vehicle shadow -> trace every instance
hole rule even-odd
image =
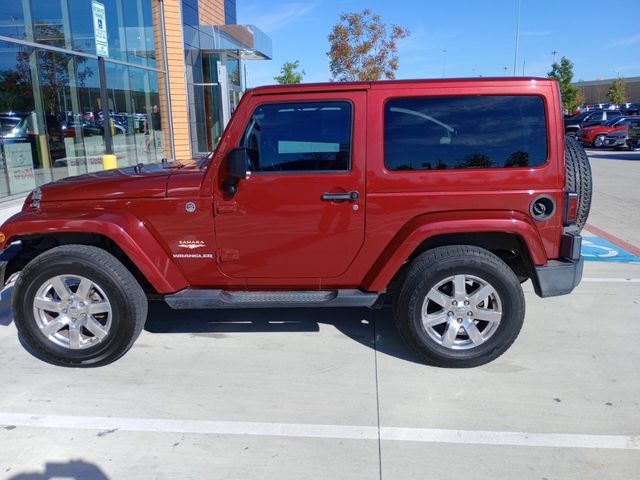
[[[190,333],[197,336],[214,337],[218,334],[237,333],[319,332],[322,324],[331,325],[351,339],[379,352],[410,362],[421,363],[418,358],[409,351],[398,334],[392,319],[391,309],[372,310],[364,308],[292,308],[205,310],[173,310],[161,301],[150,301],[148,318],[144,329],[153,334],[176,333]]]
[[[214,337],[218,334],[233,333],[267,333],[290,332],[310,333],[319,332],[321,324],[331,325],[345,335],[361,344],[385,354],[410,362],[421,363],[419,359],[408,350],[399,335],[393,322],[391,309],[387,307],[379,310],[373,310],[365,308],[281,308],[213,310],[173,310],[160,300],[150,300],[145,330],[155,334],[180,333],[190,333],[196,336]],[[11,303],[12,286],[3,291],[0,300],[0,325],[7,326],[13,321]],[[22,346],[30,350],[26,344],[21,340]],[[35,352],[30,352],[37,357],[43,358]]]
[[[69,480],[109,480],[102,470],[96,465],[80,460],[73,460],[66,463],[46,463],[44,472],[40,473],[31,472],[19,473],[8,478],[8,480],[49,480],[65,478]]]

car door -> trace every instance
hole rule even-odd
[[[595,112],[586,117],[582,124],[582,128],[601,124],[604,119],[604,114],[601,110],[600,112]]]
[[[216,192],[217,204],[215,220],[219,267],[227,276],[247,278],[248,285],[269,284],[265,279],[315,279],[339,276],[346,271],[363,243],[365,228],[365,139],[366,92],[362,91],[349,91],[327,98],[327,94],[278,95],[277,99],[257,96],[252,98],[249,107],[252,113],[238,146],[251,149],[254,159],[246,179],[240,180],[237,191],[231,199],[225,197],[218,183]],[[283,280],[281,284],[296,283]]]

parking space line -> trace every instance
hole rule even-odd
[[[0,412],[0,426],[94,430],[101,436],[119,431],[151,433],[206,434],[293,437],[365,440],[378,440],[378,428],[374,426],[360,426],[248,422],[177,420],[145,418],[91,417],[50,415],[35,415]],[[380,427],[380,440],[431,443],[488,445],[596,449],[640,450],[640,436],[613,435],[564,434],[492,431],[479,431],[415,428]],[[11,429],[13,433],[19,430]]]
[[[378,426],[357,426],[281,423],[245,422],[181,420],[143,418],[94,417],[49,415],[37,415],[6,413],[0,412],[0,425],[10,425],[28,427],[83,429],[114,432],[118,431],[166,433],[242,435],[353,439],[360,440],[378,440]]]
[[[611,278],[601,277],[603,278],[597,277],[585,277],[580,281],[585,282],[590,282],[613,283],[640,283],[640,279],[636,278]]]
[[[533,433],[525,432],[481,431],[451,430],[381,427],[381,435],[384,440],[390,440],[435,443],[446,443],[513,446],[593,449],[607,449],[640,450],[640,436],[604,435],[572,434]]]

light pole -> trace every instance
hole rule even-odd
[[[518,57],[519,41],[520,14],[521,12],[521,0],[518,0],[518,11],[516,27],[515,50],[514,62],[513,67],[513,76],[517,75],[516,74],[517,62]]]
[[[556,59],[556,55],[558,52],[554,50],[554,51],[551,52],[552,56],[553,56],[552,59],[552,63],[555,63]]]
[[[443,79],[446,75],[446,55],[447,51],[446,49],[442,51],[443,53],[443,74],[442,72]]]

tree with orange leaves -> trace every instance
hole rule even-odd
[[[328,37],[330,44],[329,58],[332,80],[345,81],[374,81],[382,78],[395,79],[395,72],[398,68],[397,41],[408,36],[410,32],[406,29],[395,24],[391,26],[391,33],[387,33],[387,25],[383,23],[380,16],[372,13],[370,9],[365,9],[360,13],[345,13],[341,14],[339,23],[334,26]]]

